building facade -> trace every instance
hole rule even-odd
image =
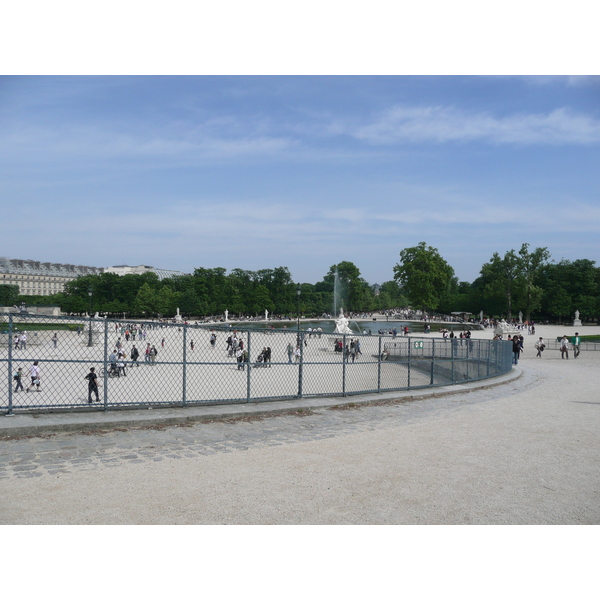
[[[105,272],[103,268],[78,265],[43,262],[29,260],[0,258],[0,284],[18,285],[20,295],[52,295],[63,291],[66,283],[84,275],[97,275]]]
[[[185,275],[183,272],[164,269],[157,269],[151,266],[143,265],[134,266],[122,265],[113,266],[105,268],[104,271],[110,273],[114,273],[121,276],[128,274],[142,274],[148,272],[152,272],[156,274],[159,280],[162,280],[166,278],[181,276]]]

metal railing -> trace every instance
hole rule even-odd
[[[271,401],[303,397],[338,396],[431,387],[478,380],[503,374],[512,370],[511,344],[500,341],[364,335],[342,335],[290,330],[241,329],[191,325],[180,323],[129,322],[116,320],[7,315],[0,324],[0,411],[19,412],[131,408],[143,406],[180,406]],[[94,367],[98,386],[91,385],[87,376]]]

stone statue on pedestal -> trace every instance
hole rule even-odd
[[[334,333],[350,335],[354,332],[349,328],[349,323],[348,319],[344,316],[343,312],[343,308],[340,308],[340,313],[339,317],[336,321],[336,327]]]
[[[582,325],[582,323],[580,319],[579,320],[580,313],[577,309],[575,312],[575,318],[572,325],[577,327]]]

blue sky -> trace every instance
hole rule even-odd
[[[390,280],[402,249],[423,241],[437,248],[462,281],[472,281],[493,253],[519,248],[523,242],[548,248],[555,260],[585,258],[600,262],[600,77],[539,76],[4,76],[0,78],[0,205],[4,214],[0,256],[100,266],[144,264],[190,272],[196,267],[257,269],[288,266],[295,280],[314,283],[322,279],[332,264],[353,261],[370,284]]]

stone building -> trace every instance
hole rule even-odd
[[[18,285],[20,295],[52,295],[63,291],[66,283],[80,276],[103,273],[104,268],[67,264],[33,261],[35,260],[10,259],[0,257],[0,284]]]
[[[183,276],[184,272],[164,269],[157,269],[151,266],[143,265],[133,266],[123,265],[114,266],[105,268],[104,271],[110,273],[114,273],[120,276],[128,274],[142,274],[148,272],[152,272],[156,274],[159,280],[172,277]]]

